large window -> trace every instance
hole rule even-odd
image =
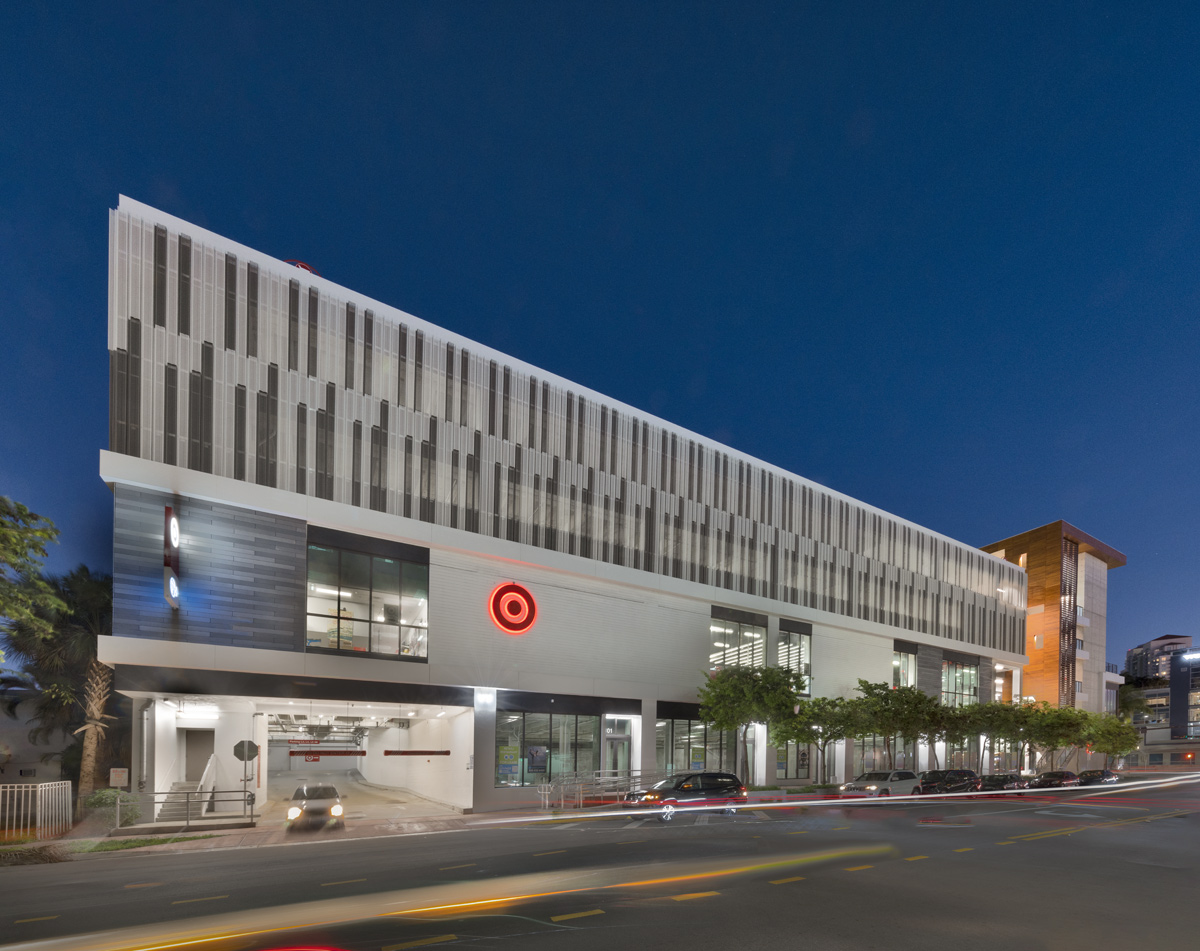
[[[906,743],[899,734],[891,738],[890,747],[891,758],[889,763],[889,744],[885,744],[883,737],[875,735],[855,738],[854,743],[853,776],[872,770],[897,769],[915,770],[917,766],[916,743],[911,741]]]
[[[684,772],[691,770],[718,770],[733,771],[735,761],[735,733],[711,729],[703,721],[683,719],[658,719],[656,723],[656,769],[669,773]]]
[[[809,693],[811,674],[811,626],[805,623],[780,619],[778,666],[791,670],[804,677],[804,693]]]
[[[893,688],[916,687],[917,665],[917,654],[899,650],[895,650],[893,656]]]
[[[496,770],[494,782],[496,786],[535,786],[569,774],[583,773],[589,775],[601,769],[601,737],[599,716],[499,711],[497,715],[496,740]]]
[[[307,617],[306,633],[308,649],[358,653],[419,661],[427,659],[428,619],[428,566],[363,552],[310,544],[308,550]]]
[[[810,779],[810,751],[809,746],[790,742],[783,746],[776,747],[776,779]]]
[[[943,661],[942,670],[941,702],[944,706],[961,707],[978,703],[979,671],[978,665],[969,665],[951,661]]]
[[[735,666],[762,667],[766,665],[766,617],[726,608],[713,607],[710,625],[710,671]]]

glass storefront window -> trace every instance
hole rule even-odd
[[[734,734],[708,728],[702,721],[681,719],[656,721],[656,766],[669,773],[674,773],[698,770],[732,770]]]
[[[600,729],[601,717],[597,716],[580,715],[576,717],[576,750],[575,771],[583,773],[594,773],[601,769],[601,754]]]
[[[790,742],[785,746],[776,748],[776,779],[810,779],[810,752],[808,746]]]
[[[520,760],[523,737],[523,714],[501,713],[497,715],[496,739],[497,747],[495,786],[518,786],[522,785]]]
[[[883,737],[874,735],[855,739],[853,770],[855,776],[870,770],[897,769],[916,770],[916,743],[905,743],[901,736],[894,736],[891,740],[891,763],[888,759],[888,751]]]
[[[325,546],[308,545],[306,646],[310,649],[329,650],[422,660],[427,658],[428,618],[428,566]]]
[[[502,711],[497,714],[495,786],[534,786],[576,773],[591,774],[601,769],[601,717],[585,715],[558,715]]]

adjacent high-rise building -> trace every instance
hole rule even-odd
[[[1127,651],[1125,670],[1128,677],[1135,680],[1152,679],[1168,679],[1171,672],[1171,656],[1174,652],[1191,648],[1193,641],[1191,636],[1181,635],[1165,635],[1150,640]]]

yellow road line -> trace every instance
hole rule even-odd
[[[771,884],[784,884],[804,880],[803,875],[770,881]]]
[[[333,882],[321,883],[321,887],[353,883],[365,882],[367,878],[358,878],[358,879],[338,881]]]
[[[125,889],[130,889],[150,887],[156,887],[164,884],[160,882],[150,882],[148,883],[134,883],[124,886]]]
[[[1069,827],[1047,831],[1011,836],[1009,838],[1022,840],[1039,838],[1051,835],[1063,834],[1065,832],[1082,831],[1085,827]]]
[[[58,919],[59,915],[53,915],[51,916],[34,917],[32,918],[16,919],[14,923],[26,923]]]
[[[441,935],[385,946],[381,951],[399,951],[402,949],[418,947],[438,943],[457,940],[456,935]]]
[[[802,830],[798,831],[796,831],[785,833],[788,834],[807,834],[808,830]]]
[[[863,866],[850,867],[843,870],[848,871],[856,871],[868,869],[875,867],[872,865],[861,865]]]
[[[201,902],[206,901],[224,899],[228,898],[228,895],[221,895],[217,896],[212,896],[183,900],[177,900],[170,903],[174,905],[179,904]]]
[[[1085,831],[1085,827],[1077,827],[1075,828],[1069,828],[1045,833],[1035,836],[1026,837],[1023,841],[1026,843],[1040,841],[1052,837],[1074,834],[1080,831]]]
[[[533,856],[542,856],[556,854],[561,854],[566,852],[568,850],[557,850],[539,853],[534,853]]]
[[[925,859],[929,856],[919,855],[917,856],[908,857],[903,860],[907,861],[916,861]]]
[[[852,827],[836,827],[831,831],[842,831],[850,829]]]
[[[718,895],[720,893],[716,891],[709,891],[705,892],[690,893],[674,896],[670,896],[672,900],[679,901],[683,901]]]
[[[647,840],[631,840],[615,843],[619,845],[632,844],[638,844],[643,842]]]
[[[956,852],[965,852],[974,850],[973,847],[966,847],[953,850]]]
[[[439,868],[438,870],[452,870],[465,868],[469,867],[473,867],[478,863],[467,863],[465,864]]]
[[[997,845],[1002,845],[1017,844],[1016,842],[1009,840],[1007,841],[1001,841],[994,843]]]
[[[552,916],[550,920],[553,922],[559,922],[578,918],[606,914],[602,909],[594,909],[593,910],[578,912],[555,916]]]

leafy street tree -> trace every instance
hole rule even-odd
[[[788,669],[773,667],[757,668],[737,666],[724,668],[711,674],[699,691],[701,719],[716,729],[735,732],[737,739],[735,771],[741,777],[749,776],[747,732],[753,722],[770,723],[773,717],[790,706],[794,698],[805,689],[804,677]]]
[[[0,676],[0,693],[9,716],[16,717],[18,706],[25,701],[32,703],[30,742],[44,745],[58,735],[82,734],[82,756],[78,793],[82,799],[94,790],[98,748],[114,715],[108,711],[112,703],[112,670],[97,660],[97,638],[111,634],[112,618],[112,578],[95,574],[82,565],[67,575],[43,581],[50,593],[50,601],[36,605],[33,618],[17,621],[7,633],[9,650],[25,671]]]
[[[863,695],[864,726],[867,735],[873,734],[882,737],[887,768],[895,768],[894,741],[898,736],[903,743],[914,743],[919,740],[923,726],[929,714],[932,702],[926,694],[914,687],[903,687],[895,688],[885,683],[872,683],[859,679],[858,689]]]
[[[810,700],[798,699],[792,708],[790,716],[785,714],[772,721],[772,740],[778,746],[790,742],[817,747],[818,783],[827,783],[826,751],[831,743],[870,733],[869,720],[862,699],[817,697]]]
[[[1140,732],[1133,724],[1115,715],[1092,715],[1089,734],[1089,743],[1092,750],[1105,755],[1104,768],[1108,768],[1111,757],[1121,757],[1137,749],[1140,738]]]
[[[63,603],[56,598],[52,588],[41,579],[39,574],[47,543],[57,539],[58,531],[51,521],[33,513],[23,505],[5,496],[0,496],[0,633],[9,634],[17,624],[24,624],[30,631],[44,637],[50,633],[48,614],[65,610]],[[0,662],[4,662],[4,651],[0,648]]]
[[[1054,770],[1057,753],[1062,749],[1081,746],[1086,743],[1088,731],[1088,717],[1087,712],[1068,707],[1054,707],[1043,701],[1033,706],[1034,714],[1031,721],[1030,738],[1032,745],[1046,757],[1047,769]]]

